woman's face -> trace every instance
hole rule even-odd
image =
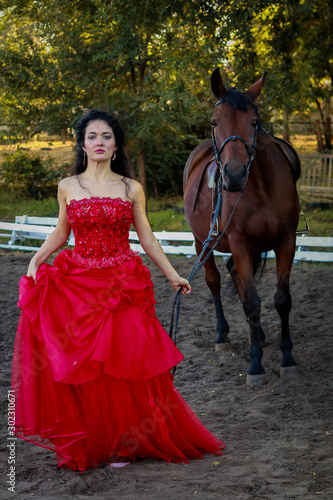
[[[112,128],[105,122],[101,120],[96,120],[88,123],[85,133],[84,145],[82,149],[87,153],[88,159],[95,161],[106,161],[111,160],[114,152],[117,148]]]

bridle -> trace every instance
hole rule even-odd
[[[220,174],[222,174],[223,166],[220,159],[220,154],[221,156],[223,150],[227,144],[231,141],[235,142],[237,140],[241,141],[245,147],[246,151],[249,156],[249,160],[247,166],[247,170],[249,171],[251,165],[254,159],[256,150],[258,133],[260,126],[259,121],[257,121],[255,127],[254,140],[251,148],[245,140],[245,139],[238,135],[233,135],[224,140],[220,148],[217,147],[215,135],[214,130],[216,126],[214,123],[211,127],[212,133],[212,147],[214,156],[217,164],[219,168]],[[225,101],[219,100],[215,105],[215,107],[220,104],[221,104]]]

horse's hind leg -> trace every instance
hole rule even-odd
[[[277,287],[277,290],[274,296],[274,303],[281,320],[281,337],[280,348],[282,352],[282,360],[280,368],[280,377],[289,377],[294,375],[299,371],[298,366],[292,355],[292,351],[293,345],[290,334],[289,321],[289,314],[291,309],[292,303],[289,287],[289,283],[290,273],[294,255],[295,244],[293,240],[288,240],[276,250]]]
[[[206,282],[212,294],[216,312],[217,323],[216,327],[217,331],[217,338],[215,348],[215,350],[228,350],[231,346],[228,338],[229,326],[224,315],[220,293],[221,286],[220,281],[220,274],[216,266],[213,254],[211,254],[204,266],[205,268],[205,274]],[[202,244],[196,239],[195,242],[197,253],[200,253]],[[209,252],[207,251],[205,255]]]

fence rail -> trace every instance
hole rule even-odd
[[[22,216],[17,216],[14,223],[6,222],[0,222],[0,238],[10,238],[6,243],[1,243],[0,248],[13,250],[28,251],[37,251],[41,246],[31,246],[22,244],[27,240],[33,240],[44,241],[54,229],[57,223],[57,218],[49,218]],[[304,235],[296,237],[296,244],[295,261],[326,262],[333,262],[333,237],[313,237]],[[171,232],[164,231],[160,232],[153,232],[160,243],[165,253],[178,255],[195,256],[196,252],[194,244],[194,238],[192,232]],[[129,235],[131,248],[136,251],[142,254],[144,251],[141,246],[137,235],[135,231],[130,231]],[[74,237],[72,233],[66,243],[70,246],[74,246]],[[229,257],[230,253],[222,253],[215,251],[215,255],[225,258]],[[272,251],[267,254],[268,258],[274,258],[276,254]]]
[[[308,155],[301,157],[302,169],[301,176],[298,182],[298,189],[320,190],[329,191],[333,190],[333,180],[332,176],[333,172],[333,154],[318,155]]]

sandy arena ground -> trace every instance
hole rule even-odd
[[[0,257],[1,279],[1,400],[2,428],[0,498],[83,500],[94,498],[102,500],[156,499],[199,500],[213,499],[234,500],[333,499],[333,379],[332,375],[333,359],[332,349],[333,319],[333,267],[295,265],[292,272],[291,289],[293,300],[291,327],[295,357],[303,371],[302,377],[292,381],[280,379],[278,375],[281,356],[279,349],[279,320],[273,304],[274,285],[276,281],[273,262],[269,262],[258,287],[262,300],[262,324],[269,342],[264,351],[263,364],[268,376],[268,384],[262,387],[246,386],[246,373],[249,366],[247,326],[239,299],[233,294],[224,264],[220,262],[225,313],[231,328],[232,352],[225,354],[215,353],[215,315],[212,300],[205,284],[203,271],[194,281],[192,296],[183,298],[177,345],[186,357],[175,374],[175,385],[205,425],[227,445],[222,457],[207,455],[201,460],[193,460],[188,465],[171,464],[150,460],[143,460],[121,469],[113,469],[107,466],[80,474],[69,470],[57,468],[55,455],[49,451],[19,440],[16,445],[16,493],[8,492],[6,482],[9,470],[7,440],[8,391],[10,387],[12,351],[19,314],[17,306],[19,278],[26,272],[29,255],[1,252]],[[168,331],[174,293],[170,285],[155,266],[145,258],[153,277],[157,302],[156,311],[161,322]],[[173,264],[183,276],[188,276],[194,259],[172,258]]]

